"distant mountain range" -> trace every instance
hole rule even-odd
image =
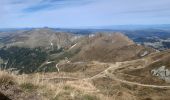
[[[71,28],[50,28],[58,31],[68,31],[72,32],[79,31],[89,31],[87,30],[92,31],[99,31],[103,30],[104,31],[123,30],[137,30],[152,29],[166,30],[170,30],[170,24],[160,24],[142,25],[138,24],[140,25],[131,24],[133,25],[113,25],[97,26],[91,26],[83,27],[79,27],[75,28],[77,27]],[[37,29],[32,27],[28,28],[0,28],[0,32],[4,32],[15,31],[22,30],[26,30]],[[49,28],[47,27],[41,27],[44,28]]]
[[[157,29],[170,30],[170,24],[160,24],[156,25],[111,25],[105,26],[93,27],[96,29],[105,29],[120,30],[136,30],[151,29]]]

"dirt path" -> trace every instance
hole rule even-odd
[[[142,84],[141,83],[133,82],[121,79],[117,78],[114,74],[109,73],[108,70],[111,69],[113,71],[117,69],[117,68],[121,68],[118,66],[121,65],[121,61],[120,63],[115,65],[111,64],[109,68],[105,70],[105,74],[111,78],[117,81],[128,84],[136,85],[145,87],[158,88],[170,88],[170,86],[166,86],[156,85]]]
[[[122,83],[130,84],[135,85],[146,87],[157,88],[170,88],[170,86],[165,86],[155,85],[141,84],[142,83],[133,82],[129,81],[116,78],[115,75],[108,73],[107,74],[108,76],[113,79]]]
[[[104,76],[107,76],[113,79],[122,83],[128,84],[141,86],[146,87],[157,88],[161,88],[165,89],[166,88],[170,88],[170,86],[166,86],[156,85],[142,84],[137,82],[133,82],[125,80],[118,78],[113,74],[108,71],[111,70],[114,72],[116,69],[121,68],[121,64],[124,64],[132,61],[127,61],[125,62],[116,62],[115,64],[111,63],[109,63],[109,66],[111,67],[109,67],[103,71],[91,77],[82,79],[73,77],[58,77],[48,78],[44,78],[44,80],[48,80],[59,79],[65,79],[80,80],[89,80]],[[145,62],[146,60],[145,65],[149,64],[148,63],[148,62],[146,59]],[[133,61],[131,62],[133,62],[137,61],[135,60]]]
[[[109,67],[105,70],[102,72],[101,72],[98,74],[90,78],[87,79],[93,79],[99,77],[103,75],[106,75],[113,79],[122,83],[128,84],[141,86],[145,87],[158,88],[164,88],[162,89],[166,88],[170,88],[170,86],[166,86],[156,85],[142,84],[141,83],[133,82],[121,79],[116,77],[114,74],[110,73],[109,74],[109,70],[112,70],[113,71],[119,68],[121,68],[120,64],[121,65],[123,63],[128,63],[126,62],[118,62],[114,64],[110,64],[110,67]],[[147,61],[145,64],[148,63]]]

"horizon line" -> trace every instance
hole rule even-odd
[[[113,25],[109,25],[97,26],[86,26],[72,27],[61,27],[55,26],[57,27],[49,26],[39,26],[35,27],[37,26],[33,27],[35,26],[31,27],[27,26],[29,27],[5,27],[1,28],[0,26],[0,29],[21,29],[28,28],[26,29],[33,28],[53,28],[66,29],[77,29],[84,28],[82,29],[87,28],[99,28],[104,27],[117,26],[152,26],[156,25],[154,26],[165,25],[170,25],[170,23],[168,24],[122,24],[118,25],[118,24]]]

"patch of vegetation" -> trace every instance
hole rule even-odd
[[[68,85],[66,85],[62,88],[65,90],[73,90],[74,88]]]
[[[54,54],[59,53],[64,51],[64,49],[62,48],[58,49],[56,46],[53,50],[49,51],[49,54]]]
[[[69,99],[70,100],[74,100],[70,95],[71,92],[69,91],[63,91],[65,92],[61,92],[55,96],[56,97],[51,100],[65,100]]]
[[[98,96],[87,94],[85,94],[76,99],[79,100],[98,100],[100,99],[96,97]]]
[[[3,47],[5,48],[0,49],[0,57],[6,62],[3,64],[1,64],[1,68],[4,69],[14,68],[15,70],[19,70],[19,73],[30,73],[35,72],[40,65],[48,58],[48,54],[40,48],[28,48],[12,47],[8,47],[10,48]]]
[[[151,93],[155,93],[155,90],[153,88],[145,87],[141,87],[143,88],[139,88],[139,89],[136,93],[137,96],[145,96]]]
[[[132,90],[136,90],[137,86],[131,86],[127,84],[123,83],[121,83],[121,87],[128,88],[126,89]]]
[[[0,73],[1,73],[0,76],[0,86],[5,85],[14,85],[16,83],[13,77],[5,73],[1,72]]]
[[[56,72],[57,70],[55,66],[56,66],[56,63],[50,63],[52,64],[48,64],[42,67],[40,67],[35,71],[38,72]]]
[[[163,58],[163,59],[150,65],[150,67],[151,69],[158,68],[162,66],[166,66],[168,69],[168,65],[169,67],[170,65],[169,59],[170,57],[166,57],[168,58]]]
[[[64,52],[56,58],[54,59],[57,61],[59,61],[63,59],[68,58],[68,59],[73,57],[74,55],[75,57],[75,54],[79,53],[81,49],[78,49],[74,51],[66,51]],[[53,60],[53,59],[52,58],[52,60]]]
[[[24,83],[19,86],[26,91],[31,92],[37,89],[38,87],[38,86],[31,83]]]

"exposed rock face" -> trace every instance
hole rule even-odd
[[[148,53],[148,51],[144,51],[142,55],[141,53],[141,57],[143,57],[147,55]]]
[[[152,75],[155,76],[156,76],[168,83],[170,83],[170,70],[166,69],[165,66],[162,66],[159,68],[151,70]]]

